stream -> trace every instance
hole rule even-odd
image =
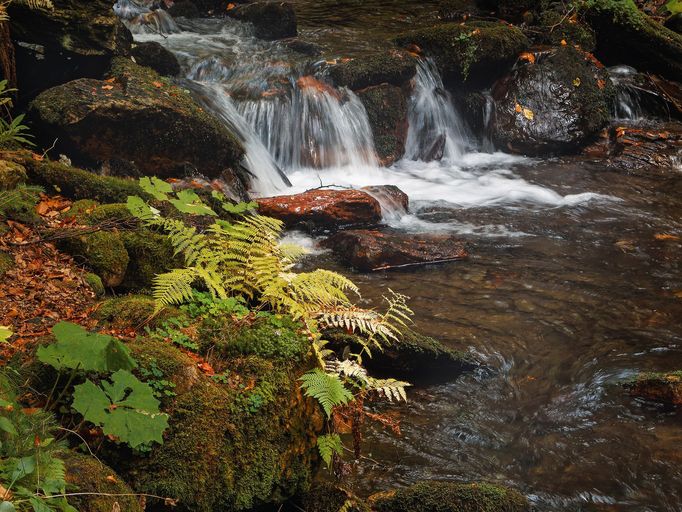
[[[373,152],[371,131],[361,101],[351,92],[303,86],[300,77],[325,74],[325,60],[362,55],[396,31],[417,23],[428,23],[433,1],[411,8],[409,2],[298,2],[300,36],[325,46],[323,57],[304,57],[280,43],[253,39],[249,27],[231,19],[176,20],[170,34],[137,33],[137,41],[156,40],[176,54],[185,71],[185,85],[210,110],[240,135],[247,150],[247,166],[254,175],[253,193],[262,196],[292,193],[323,185],[355,186],[395,184],[410,196],[410,212],[402,216],[383,204],[386,223],[406,232],[447,232],[459,234],[472,256],[466,261],[400,271],[353,275],[368,304],[377,304],[388,288],[410,296],[417,328],[455,348],[469,350],[485,365],[447,384],[413,387],[408,405],[389,406],[383,411],[401,420],[402,437],[374,428],[364,438],[366,459],[355,467],[347,482],[361,495],[425,479],[494,481],[518,488],[541,510],[682,511],[682,413],[631,398],[619,383],[641,371],[682,369],[682,241],[661,235],[682,235],[682,168],[679,161],[655,172],[625,173],[579,157],[532,159],[491,151],[489,141],[476,139],[461,120],[433,65],[421,61],[410,108],[406,157],[389,168],[380,167]],[[426,163],[420,160],[427,142],[443,132],[447,134],[442,160]],[[310,264],[346,272],[329,253],[317,253]],[[292,235],[312,245],[305,234]]]

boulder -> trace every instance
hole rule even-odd
[[[416,234],[387,230],[349,230],[340,232],[323,241],[322,245],[338,254],[344,262],[361,271],[378,270],[432,263],[438,263],[461,260],[467,257],[467,252],[457,237],[451,235],[433,234]]]
[[[301,510],[313,512],[338,512],[343,509],[346,512],[371,512],[367,504],[350,491],[344,488],[328,482],[318,482],[311,490],[294,502],[300,502]]]
[[[142,66],[148,67],[152,69],[162,76],[177,76],[180,72],[180,65],[174,54],[157,42],[151,41],[136,44],[131,51],[131,55],[134,59],[136,63]]]
[[[287,1],[257,1],[244,5],[239,5],[227,11],[228,15],[241,21],[253,24],[256,37],[268,40],[274,40],[297,36],[297,23],[293,4]]]
[[[465,484],[461,483],[425,481],[413,485],[409,487],[378,493],[371,496],[368,501],[371,508],[374,512],[526,512],[531,510],[528,500],[517,491],[504,487],[487,483],[477,483]]]
[[[608,76],[604,69],[600,68],[586,55],[572,47],[567,46],[534,56],[536,62],[524,61],[509,75],[495,84],[492,92],[496,105],[496,114],[493,135],[495,144],[503,150],[532,155],[541,155],[574,152],[598,134],[609,122],[613,90]]]
[[[447,23],[417,30],[398,36],[394,41],[401,46],[416,45],[424,54],[433,58],[445,81],[450,85],[462,85],[473,88],[483,88],[490,85],[507,71],[515,61],[519,53],[528,48],[529,41],[520,29],[501,22],[489,22],[477,21],[462,23]]]
[[[331,66],[329,70],[329,76],[338,87],[347,87],[353,90],[361,89],[366,87],[385,83],[398,86],[402,86],[416,75],[416,59],[406,51],[398,50],[390,50],[365,56]]]
[[[85,77],[98,78],[105,72],[114,56],[128,54],[132,41],[132,36],[112,10],[112,2],[107,0],[92,0],[87,2],[76,0],[53,0],[54,9],[29,8],[26,2],[13,2],[9,7],[12,35],[16,44],[17,56],[18,85],[23,98],[33,98],[36,94],[53,86],[72,80]]]
[[[641,71],[648,71],[656,73],[673,80],[679,81],[682,76],[682,35],[670,30],[640,11],[633,0],[591,0],[582,5],[584,17],[595,31],[597,38],[597,45],[595,53],[599,59],[609,65],[627,64]]]
[[[190,0],[181,0],[179,1],[175,1],[173,5],[168,9],[168,13],[174,18],[179,17],[192,18],[196,18],[201,16],[201,12],[195,3]]]
[[[645,399],[670,405],[678,406],[682,406],[682,371],[664,373],[642,373],[631,383],[625,384],[631,395]]]
[[[532,15],[534,10],[538,9],[542,9],[543,4],[542,0],[476,0],[477,7],[489,12],[493,11],[499,17],[514,22],[528,21]]]
[[[299,194],[257,199],[260,214],[283,220],[288,227],[292,227],[303,224],[315,229],[335,229],[343,226],[374,225],[379,223],[382,218],[381,206],[378,201],[369,194],[359,190],[343,190],[321,189],[306,192]]]
[[[371,195],[380,202],[383,208],[387,208],[395,212],[405,213],[409,211],[409,197],[395,185],[381,185],[377,186],[366,186],[361,189]]]
[[[423,335],[411,329],[404,328],[398,340],[390,343],[382,342],[382,350],[372,350],[372,358],[364,358],[363,365],[374,374],[378,375],[415,381],[432,383],[453,380],[466,371],[472,370],[478,366],[478,362],[469,354],[463,351],[453,350],[434,338]],[[356,335],[352,335],[341,331],[325,332],[325,339],[330,340],[330,347],[341,357],[347,347],[356,352],[360,350],[362,346]]]
[[[80,235],[75,234],[58,241],[59,249],[71,255],[78,261],[87,265],[93,272],[99,276],[106,287],[116,287],[122,283],[129,263],[129,257],[125,247],[119,235],[115,232],[98,231]]]
[[[556,46],[562,45],[562,41],[571,46],[578,45],[583,50],[589,52],[594,51],[596,44],[596,37],[594,32],[590,26],[574,19],[568,19],[561,10],[549,9],[541,12],[538,20],[538,24],[544,32],[538,38],[544,43]]]
[[[44,140],[53,141],[58,138],[58,150],[89,166],[115,158],[129,160],[144,174],[162,177],[183,176],[188,168],[210,177],[217,177],[228,170],[246,182],[247,176],[239,171],[239,164],[244,151],[238,139],[223,125],[196,105],[189,95],[150,69],[139,66],[128,59],[116,58],[108,81],[79,79],[41,93],[32,103],[30,113]]]
[[[408,97],[400,87],[386,83],[381,85],[369,87],[361,90],[357,93],[367,112],[369,123],[372,129],[375,149],[382,165],[388,166],[401,158],[404,153],[408,129]]]

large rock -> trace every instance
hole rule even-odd
[[[334,65],[329,70],[329,75],[337,86],[343,86],[355,90],[361,89],[366,87],[386,83],[401,86],[416,75],[416,59],[406,51],[396,50],[389,50],[372,55],[365,56]]]
[[[523,32],[517,28],[501,22],[478,22],[449,23],[421,29],[398,36],[394,41],[401,46],[416,45],[428,56],[433,57],[445,81],[455,85],[464,85],[472,87],[486,87],[493,83],[495,79],[503,75],[515,61],[519,53],[529,47],[529,42]]]
[[[485,483],[478,483],[464,484],[460,483],[424,481],[402,489],[383,492],[374,495],[369,498],[368,502],[373,512],[526,512],[531,509],[527,499],[517,491],[501,486]]]
[[[583,4],[583,13],[585,18],[594,29],[597,37],[596,55],[607,64],[628,64],[641,71],[650,71],[679,82],[682,76],[682,36],[657,22],[639,10],[633,0],[592,0]]]
[[[382,215],[380,203],[368,193],[358,190],[338,190],[320,189],[297,194],[257,199],[260,214],[283,220],[287,226],[292,227],[303,224],[315,229],[321,229],[338,228],[343,226],[366,225],[375,225],[381,221]]]
[[[670,405],[682,406],[682,371],[665,373],[644,373],[639,375],[633,382],[626,385],[632,395],[638,397]]]
[[[53,141],[56,137],[58,149],[86,165],[93,166],[111,159],[130,160],[143,174],[163,177],[182,176],[189,170],[215,178],[226,172],[236,175],[244,151],[238,139],[221,124],[196,105],[187,93],[163,79],[150,69],[139,66],[127,59],[119,58],[114,61],[110,81],[79,79],[43,92],[32,102],[30,113],[44,140]]]
[[[137,44],[131,51],[131,55],[139,65],[149,67],[158,73],[163,76],[177,76],[180,72],[180,65],[174,54],[157,42],[149,41]]]
[[[256,37],[268,40],[274,40],[297,36],[297,24],[295,12],[292,3],[285,1],[258,1],[249,4],[237,6],[227,11],[228,15],[241,21],[252,23],[254,27]]]
[[[350,265],[359,270],[366,271],[409,266],[421,264],[446,262],[460,260],[466,258],[467,253],[458,239],[451,235],[429,234],[410,234],[386,230],[350,230],[340,232],[322,242],[323,246],[331,249]]]
[[[533,155],[573,152],[577,150],[595,136],[610,121],[610,104],[612,96],[612,89],[607,73],[595,65],[588,56],[571,47],[566,46],[544,54],[538,54],[534,62],[526,61],[518,66],[511,74],[494,85],[493,94],[496,104],[496,116],[493,137],[499,148],[509,151]]]
[[[357,93],[367,112],[369,122],[372,129],[375,149],[382,165],[388,166],[401,158],[404,153],[408,129],[408,99],[403,89],[394,85],[384,84],[363,89]]]
[[[83,77],[99,78],[105,72],[114,56],[128,54],[133,37],[112,11],[112,2],[108,0],[53,0],[54,9],[35,9],[27,7],[25,2],[13,2],[9,8],[12,35],[17,49],[18,86],[23,98],[32,98],[38,93],[60,83]]]

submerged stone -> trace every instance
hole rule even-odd
[[[398,50],[389,50],[377,54],[366,56],[331,66],[329,72],[330,77],[337,86],[356,90],[385,83],[397,86],[402,86],[416,75],[416,59],[406,51]]]
[[[268,40],[274,40],[297,36],[297,23],[293,4],[287,1],[257,1],[244,5],[239,5],[228,10],[227,14],[232,17],[241,21],[252,23],[254,27],[256,37]]]
[[[177,76],[180,72],[180,65],[175,55],[160,44],[153,41],[147,41],[135,45],[131,51],[131,55],[139,65],[151,68],[162,76]]]
[[[676,406],[682,406],[682,371],[676,371],[667,373],[663,372],[655,373],[642,373],[631,383],[625,384],[631,395],[653,401]]]

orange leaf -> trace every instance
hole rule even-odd
[[[107,481],[113,484],[117,484],[118,482],[114,475],[107,475],[106,478]]]
[[[654,237],[657,240],[673,240],[677,241],[680,240],[680,236],[664,233],[658,233],[660,234],[655,234]]]
[[[517,102],[515,105],[515,110],[517,113],[521,113],[522,111],[522,106]]]
[[[606,83],[604,80],[600,79],[597,80],[597,85],[600,90],[605,88]]]
[[[234,3],[229,3],[227,6],[226,10],[228,10],[228,11],[233,9],[237,7],[236,6]]]
[[[535,55],[532,53],[528,52],[524,52],[520,54],[519,59],[527,61],[532,64],[535,63]]]
[[[153,81],[152,84],[153,85],[157,88],[159,88],[163,87],[163,83],[157,81]]]
[[[568,45],[567,44],[566,40],[562,39],[561,41],[561,45],[564,46]]]
[[[42,161],[44,160],[44,156],[43,155],[35,154],[37,153],[32,153],[32,159],[38,161]]]
[[[104,90],[112,90],[113,88],[113,86],[111,85],[105,85],[101,87]]]

